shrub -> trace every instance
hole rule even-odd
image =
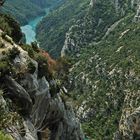
[[[37,42],[35,41],[36,42],[32,42],[31,45],[33,49],[35,52],[39,52],[39,48]]]
[[[6,52],[4,51],[2,51],[2,55],[6,55]]]
[[[31,48],[29,48],[28,51],[29,56],[32,58],[34,58],[34,54],[35,56],[33,49]]]
[[[43,64],[39,63],[38,68],[38,75],[40,78],[44,76],[47,76],[48,72],[48,64],[46,63],[41,63]]]
[[[34,50],[31,45],[25,44],[21,46],[23,50],[27,51],[29,56],[32,58],[34,58],[35,54]]]
[[[13,45],[14,44],[12,39],[10,37],[6,35],[4,39],[8,42],[12,44]]]
[[[0,77],[4,77],[3,76],[10,73],[10,67],[8,62],[6,61],[1,60],[0,63]]]
[[[1,36],[4,40],[6,36],[6,33],[4,31]]]
[[[8,36],[7,36],[6,32],[3,32],[2,34],[2,38],[5,39],[5,40],[13,45],[13,40]]]
[[[60,80],[60,84],[59,82],[60,85],[58,86],[62,86],[65,82],[66,84],[66,82],[68,79],[69,70],[71,66],[71,62],[68,58],[64,57],[60,58],[57,60],[57,69],[55,74],[55,78]]]
[[[0,101],[1,99],[0,106],[0,130],[4,130],[10,128],[11,126],[15,126],[16,128],[17,124],[19,128],[19,125],[21,129],[23,126],[22,118],[21,117],[18,112],[19,110],[19,108],[16,104],[16,103],[11,102],[11,100],[5,97],[6,98],[2,97],[6,94],[2,92],[4,91],[0,89]]]
[[[40,78],[44,76],[47,76],[48,72],[48,65],[47,58],[43,57],[45,56],[39,55],[38,55],[36,59],[36,60],[38,63],[38,77]]]
[[[0,48],[5,48],[5,44],[1,42],[0,43]]]
[[[32,74],[35,72],[36,68],[34,63],[30,61],[28,63],[28,72]]]
[[[20,53],[20,52],[18,48],[16,47],[11,48],[13,49],[9,49],[8,57],[11,59],[15,59],[17,55],[18,56]]]
[[[17,43],[21,40],[22,36],[22,34],[19,23],[13,19],[10,15],[2,14],[0,12],[0,28],[7,34],[11,37],[12,37],[15,42]]]
[[[36,57],[36,61],[39,63],[48,63],[47,58],[42,55],[43,54],[38,54]]]
[[[10,135],[6,134],[4,134],[4,133],[0,131],[0,140],[14,140]]]

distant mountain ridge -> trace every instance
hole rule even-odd
[[[5,4],[4,4],[3,8],[0,9],[1,12],[12,15],[12,17],[13,15],[15,19],[19,21],[22,25],[28,23],[29,21],[30,20],[40,15],[46,14],[45,13],[45,12],[43,8],[42,8],[38,5],[34,3],[30,0],[6,0]]]
[[[80,1],[70,0],[46,17],[40,24],[37,29],[38,39],[43,47],[56,57],[60,56],[60,49],[61,51],[61,56],[71,59],[73,66],[69,71],[67,83],[65,83],[65,87],[70,94],[69,95],[74,99],[73,104],[79,118],[80,118],[84,132],[89,139],[102,140],[140,140],[140,102],[140,89],[139,91],[140,83],[140,45],[140,0],[95,0],[87,1],[82,0]],[[84,2],[88,3],[85,7]]]
[[[45,14],[45,8],[49,8],[49,7],[53,8],[60,4],[60,3],[64,1],[64,0],[35,0],[6,0],[6,1],[4,5],[0,10],[0,12],[1,12],[12,15],[13,17],[14,15],[14,18],[20,22],[20,24],[24,25],[28,23],[28,22],[36,17],[41,16]]]

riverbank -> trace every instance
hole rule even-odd
[[[50,8],[46,8],[45,10],[45,14],[42,16],[40,16],[30,21],[27,25],[21,26],[21,29],[22,31],[25,35],[27,45],[28,44],[32,44],[30,43],[36,41],[36,27],[39,22],[46,16],[49,14]]]

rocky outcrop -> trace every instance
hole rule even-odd
[[[22,81],[23,85],[31,96],[32,96],[34,103],[32,110],[31,116],[32,122],[36,130],[36,131],[40,132],[47,128],[49,128],[51,132],[50,140],[67,140],[65,139],[72,140],[78,140],[83,139],[83,136],[80,129],[80,126],[77,119],[76,120],[75,115],[71,107],[65,106],[60,96],[60,93],[54,93],[56,94],[55,97],[52,98],[50,93],[49,90],[49,84],[45,78],[44,76],[42,79],[37,80],[36,76],[30,75],[28,75],[28,77],[26,80]]]
[[[139,22],[140,20],[140,1],[137,6],[137,11],[135,16],[134,19],[135,22]]]
[[[31,111],[32,107],[32,101],[29,95],[24,88],[13,79],[11,77],[7,77],[3,80],[5,80],[5,85],[6,91],[7,89],[6,96],[7,96],[12,99],[13,99],[13,102],[15,98],[16,102],[20,103],[20,108],[22,109],[21,112],[25,114],[23,115],[27,114],[29,115]]]
[[[38,63],[34,60],[29,57],[27,53],[28,52],[23,51],[22,48],[14,43],[13,46],[17,47],[20,51],[20,55],[15,58],[12,62],[16,72],[20,69],[20,70],[25,71],[22,76],[22,78],[14,77],[12,75],[8,75],[3,78],[5,79],[1,79],[1,82],[4,81],[3,86],[5,90],[5,98],[10,98],[10,99],[19,109],[19,113],[22,119],[22,129],[19,125],[18,127],[14,126],[9,126],[5,131],[9,133],[13,136],[15,140],[38,140],[43,139],[44,134],[47,127],[50,131],[50,135],[48,136],[50,140],[83,140],[84,136],[81,130],[79,121],[76,117],[71,105],[69,105],[63,101],[61,97],[62,92],[58,90],[52,90],[55,91],[54,93],[50,92],[50,84],[54,89],[56,84],[55,80],[49,80],[49,83],[47,80],[44,75],[42,78],[39,78],[38,73],[39,73],[38,68]],[[29,60],[33,63],[36,69],[34,73],[33,74],[29,73],[26,71],[27,67],[26,67]],[[5,102],[2,97],[2,99],[0,99],[0,103],[4,106]],[[7,43],[7,47],[12,48],[12,44]]]
[[[93,7],[94,7],[95,3],[96,5],[97,0],[91,0],[90,2],[90,6]]]
[[[66,36],[65,41],[63,47],[61,51],[61,57],[63,57],[67,54],[71,54],[69,53],[74,52],[72,53],[76,52],[74,53],[78,52],[78,48],[77,44],[75,44],[74,40],[70,38],[70,36],[71,28],[70,28],[68,33],[66,33]]]
[[[119,133],[116,133],[117,136],[118,134],[125,140],[138,140],[140,137],[140,108],[139,103],[140,97],[140,93],[139,91],[135,92],[131,92],[129,90],[126,96],[124,101],[124,105],[121,118],[119,126]],[[118,140],[116,137],[115,140]],[[134,82],[136,82],[136,83],[140,80]]]

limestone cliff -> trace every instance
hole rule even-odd
[[[9,119],[14,120],[9,123],[8,119],[2,126],[0,126],[0,130],[11,135],[15,140],[43,140],[41,139],[48,140],[46,139],[55,140],[82,140],[84,137],[80,127],[79,121],[76,118],[73,110],[71,105],[66,103],[62,99],[62,94],[63,94],[61,90],[57,88],[57,82],[53,79],[48,81],[45,76],[39,77],[41,71],[40,71],[38,62],[29,57],[28,53],[22,49],[19,45],[15,44],[13,40],[8,35],[4,35],[4,31],[0,30],[0,43],[3,44],[0,49],[0,71],[1,69],[0,78],[0,87],[3,93],[0,97],[0,107],[4,109],[6,119],[10,113]],[[3,64],[6,64],[7,69],[3,67]],[[2,119],[0,125],[5,120]],[[15,50],[12,52],[13,48]]]

